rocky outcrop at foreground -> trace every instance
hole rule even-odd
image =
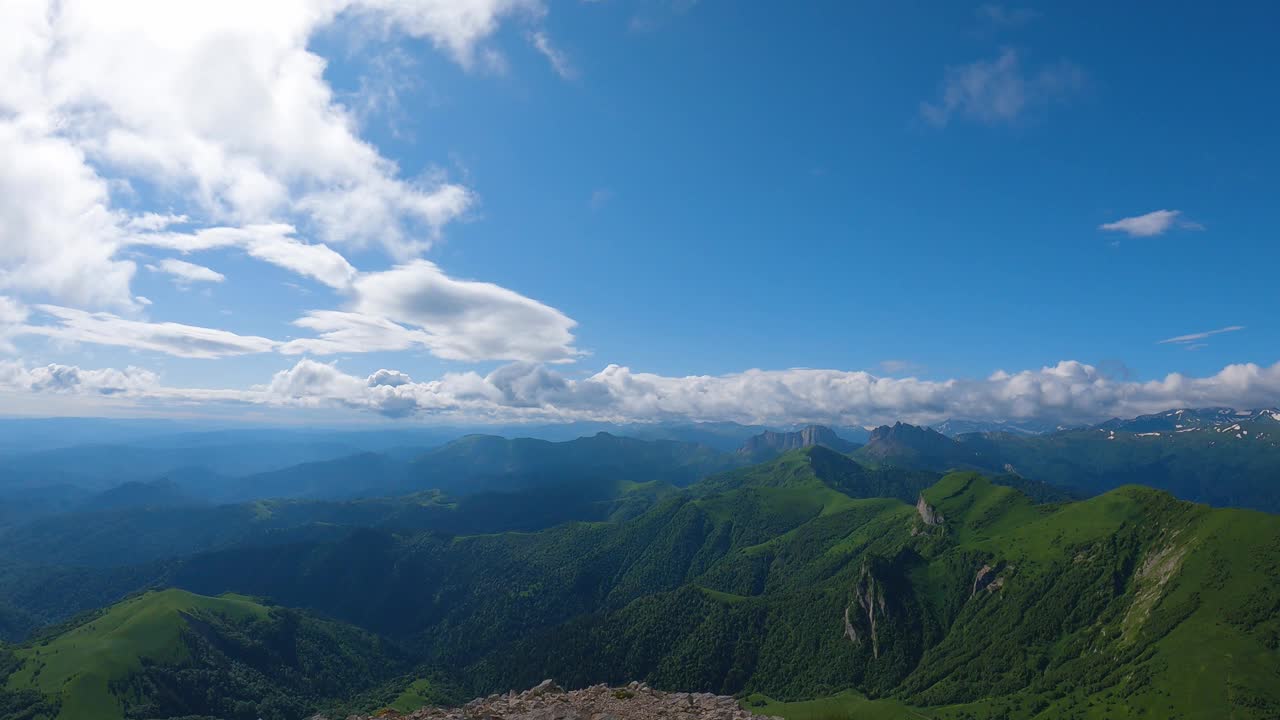
[[[427,707],[405,714],[388,710],[372,716],[350,716],[348,720],[660,720],[764,720],[741,708],[734,698],[701,693],[665,692],[655,690],[642,683],[632,683],[626,687],[612,688],[602,684],[579,690],[565,691],[549,679],[534,688],[518,693],[513,692],[476,699],[458,708]]]

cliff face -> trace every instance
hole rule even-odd
[[[661,692],[636,681],[624,687],[610,687],[602,684],[567,692],[550,679],[533,688],[519,693],[498,694],[476,699],[460,707],[427,707],[408,713],[384,710],[372,716],[353,716],[347,720],[479,720],[497,718],[512,720],[751,720],[782,720],[754,715],[741,707],[734,698],[703,693]],[[307,720],[329,720],[323,716],[315,716]]]
[[[859,447],[856,443],[845,440],[829,428],[819,425],[809,425],[797,431],[791,432],[766,431],[748,439],[739,450],[739,454],[755,459],[766,458],[792,450],[819,445],[844,453],[851,452]]]
[[[850,617],[851,610],[858,614],[858,624],[862,624],[864,616],[866,633],[871,645],[874,659],[878,659],[880,655],[880,639],[877,629],[877,620],[887,616],[885,589],[865,562],[861,570],[859,579],[854,589],[854,603],[847,607],[844,614],[845,634],[855,645],[862,644],[862,639]]]
[[[937,526],[942,524],[944,520],[943,515],[927,502],[922,494],[918,498],[916,505],[917,512],[921,520],[925,525],[932,526]]]

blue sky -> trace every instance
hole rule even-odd
[[[1074,4],[803,3],[798,6],[682,0],[539,3],[535,0],[423,0],[392,7],[375,2],[282,3],[264,18],[233,2],[199,19],[140,3],[105,22],[90,4],[5,9],[8,46],[27,49],[0,61],[17,87],[0,96],[0,141],[19,159],[0,186],[31,190],[0,205],[0,345],[7,345],[0,380],[10,413],[81,414],[307,408],[407,419],[710,419],[867,422],[952,416],[1092,418],[1190,404],[1272,405],[1280,401],[1273,218],[1280,156],[1270,36],[1280,11],[1256,4],[1148,9]]]

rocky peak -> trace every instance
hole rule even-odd
[[[883,444],[902,444],[919,447],[938,446],[950,446],[953,442],[950,438],[930,428],[917,426],[900,422],[896,422],[893,426],[886,425],[878,427],[872,430],[867,444],[868,448]]]
[[[782,720],[778,718],[761,718],[742,708],[734,698],[706,693],[662,692],[637,681],[618,688],[601,684],[578,690],[566,691],[550,679],[520,693],[512,692],[475,699],[460,707],[426,707],[406,714],[387,709],[370,716],[350,716],[346,720],[483,720],[495,718],[511,720]],[[329,720],[321,715],[308,720]]]
[[[748,439],[739,450],[739,454],[755,457],[768,454],[778,454],[792,450],[820,445],[841,452],[850,452],[858,447],[856,443],[846,441],[829,428],[821,425],[810,425],[796,431],[790,432],[766,431]]]

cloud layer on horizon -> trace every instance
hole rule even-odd
[[[416,381],[400,371],[384,369],[364,377],[347,374],[334,365],[304,359],[259,385],[243,389],[188,389],[163,386],[155,374],[138,368],[88,370],[64,365],[28,368],[17,362],[0,362],[0,392],[30,394],[56,393],[129,400],[140,405],[180,406],[189,404],[226,403],[277,407],[348,408],[394,417],[410,416],[459,422],[678,421],[730,421],[773,424],[816,422],[839,425],[871,425],[901,420],[925,424],[953,417],[976,419],[1037,419],[1058,422],[1089,422],[1183,407],[1229,406],[1248,407],[1280,405],[1280,362],[1269,366],[1233,364],[1210,376],[1192,377],[1176,373],[1148,382],[1112,379],[1093,366],[1074,361],[1013,373],[999,371],[984,379],[927,380],[878,376],[866,372],[812,369],[754,370],[719,376],[667,377],[611,365],[589,377],[572,380],[546,365],[519,363],[501,367],[485,375],[474,372],[448,373],[435,380]]]

